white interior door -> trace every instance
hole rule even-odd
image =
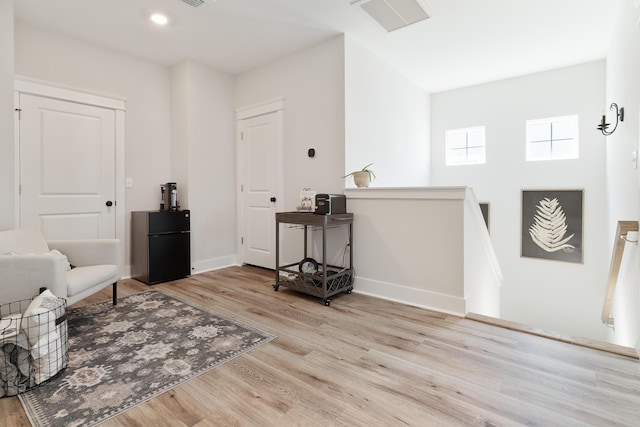
[[[278,111],[239,120],[238,125],[241,147],[241,167],[242,171],[241,198],[242,225],[241,234],[242,262],[267,268],[275,269],[275,217],[278,193],[278,141],[280,137],[280,120]]]
[[[115,173],[116,169],[116,112],[112,109],[21,93],[19,97],[20,119],[19,125],[20,187],[20,226],[37,225],[47,239],[105,238],[116,238],[116,209],[115,205],[116,187]]]

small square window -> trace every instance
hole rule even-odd
[[[565,116],[534,120],[528,120],[526,123],[526,161],[532,161],[554,160],[569,159],[577,159],[579,156],[578,119],[578,115]]]
[[[447,130],[445,134],[446,154],[445,165],[485,164],[486,158],[485,126],[480,127],[466,128],[461,129]]]

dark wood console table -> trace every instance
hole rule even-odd
[[[331,301],[330,297],[343,292],[350,294],[353,288],[353,219],[353,213],[325,215],[303,212],[284,212],[276,214],[276,283],[272,286],[276,292],[280,285],[315,296],[322,298],[325,305],[329,306]],[[290,224],[298,226],[304,230],[304,254],[303,259],[307,259],[308,239],[309,228],[322,230],[322,261],[318,263],[318,270],[314,273],[306,273],[299,271],[298,262],[280,266],[280,224]],[[345,225],[348,227],[349,266],[335,266],[327,264],[326,243],[326,229]]]

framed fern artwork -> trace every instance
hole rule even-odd
[[[521,256],[577,263],[583,263],[583,190],[522,190],[522,199]]]

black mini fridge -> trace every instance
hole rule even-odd
[[[131,277],[135,279],[150,285],[182,278],[187,276],[191,273],[190,250],[190,210],[179,210],[177,211],[136,211],[131,213]]]

